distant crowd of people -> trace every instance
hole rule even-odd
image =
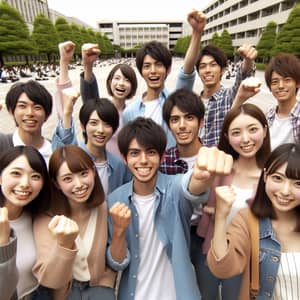
[[[31,79],[13,84],[6,95],[5,105],[17,127],[12,134],[0,133],[0,300],[42,299],[169,300],[248,300],[253,299],[300,300],[300,103],[296,97],[300,84],[300,61],[294,54],[284,53],[272,57],[265,70],[265,81],[277,104],[266,111],[246,101],[260,92],[261,82],[254,77],[257,50],[247,43],[237,49],[242,61],[229,67],[227,57],[221,49],[213,45],[200,48],[201,37],[206,25],[206,17],[201,11],[193,10],[186,17],[192,29],[191,40],[182,66],[179,71],[175,91],[169,91],[164,87],[172,68],[172,54],[162,43],[155,41],[147,42],[136,52],[136,59],[99,61],[100,50],[97,44],[84,44],[81,50],[83,71],[80,75],[80,84],[76,87],[69,77],[70,64],[74,56],[75,45],[71,40],[59,43],[60,67],[55,67],[56,93],[52,96],[40,82]],[[54,104],[59,119],[51,141],[43,137],[42,130],[52,112]],[[93,68],[106,64],[112,67],[105,82],[97,82]],[[135,98],[138,82],[133,63],[147,85],[142,97]],[[234,83],[229,87],[222,86],[221,80],[228,70],[234,73]],[[199,93],[192,92],[197,75],[201,80],[203,88]],[[78,141],[75,124],[78,118],[83,141]],[[80,95],[83,101],[78,115],[73,110]],[[100,97],[105,87],[110,98]]]

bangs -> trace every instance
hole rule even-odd
[[[296,179],[296,180],[300,179],[300,157],[296,155],[296,152],[292,150],[290,153],[287,164],[286,172],[286,176],[291,179]]]
[[[65,157],[65,162],[67,163],[68,167],[72,173],[76,173],[89,169],[93,169],[94,167],[94,165],[92,161],[89,161],[79,156],[74,155],[70,156],[72,155]]]

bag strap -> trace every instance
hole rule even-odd
[[[251,245],[250,276],[250,292],[251,296],[257,296],[259,292],[259,225],[258,218],[249,210],[248,222],[249,224],[250,233]]]

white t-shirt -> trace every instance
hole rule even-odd
[[[288,117],[284,118],[279,118],[276,113],[272,126],[269,128],[270,132],[271,148],[273,150],[280,145],[281,145],[285,143],[295,143],[295,141],[293,135],[293,130],[292,125],[289,118]]]
[[[47,166],[51,155],[52,153],[52,146],[50,142],[46,139],[44,139],[44,142],[41,148],[37,149],[44,158],[46,162]],[[25,146],[24,142],[21,139],[18,132],[18,129],[16,129],[14,133],[12,139],[14,147],[15,146],[19,146],[23,145]]]
[[[95,164],[99,178],[100,178],[101,182],[105,195],[106,197],[108,193],[108,165],[106,160],[105,162],[99,163],[95,163]]]
[[[144,102],[145,108],[145,112],[144,117],[146,118],[150,118],[157,123],[157,124],[162,125],[162,108],[160,104],[158,99],[154,100],[152,100],[150,101]]]
[[[17,248],[16,263],[19,274],[19,278],[17,286],[17,290],[19,299],[31,293],[38,287],[38,283],[37,279],[33,276],[32,269],[36,261],[36,250],[34,236],[33,237],[32,218],[28,213],[24,212],[18,219],[9,221],[10,225],[14,230],[17,238]]]
[[[137,210],[139,217],[139,242],[140,262],[138,270],[135,300],[155,299],[172,300],[176,299],[174,279],[172,267],[162,243],[159,239],[155,230],[154,219],[155,194],[144,196],[133,194],[133,202]]]

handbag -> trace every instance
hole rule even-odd
[[[248,223],[250,232],[251,246],[250,270],[250,293],[251,299],[255,299],[257,295],[258,297],[259,291],[259,222],[257,217],[249,210],[248,219]]]

